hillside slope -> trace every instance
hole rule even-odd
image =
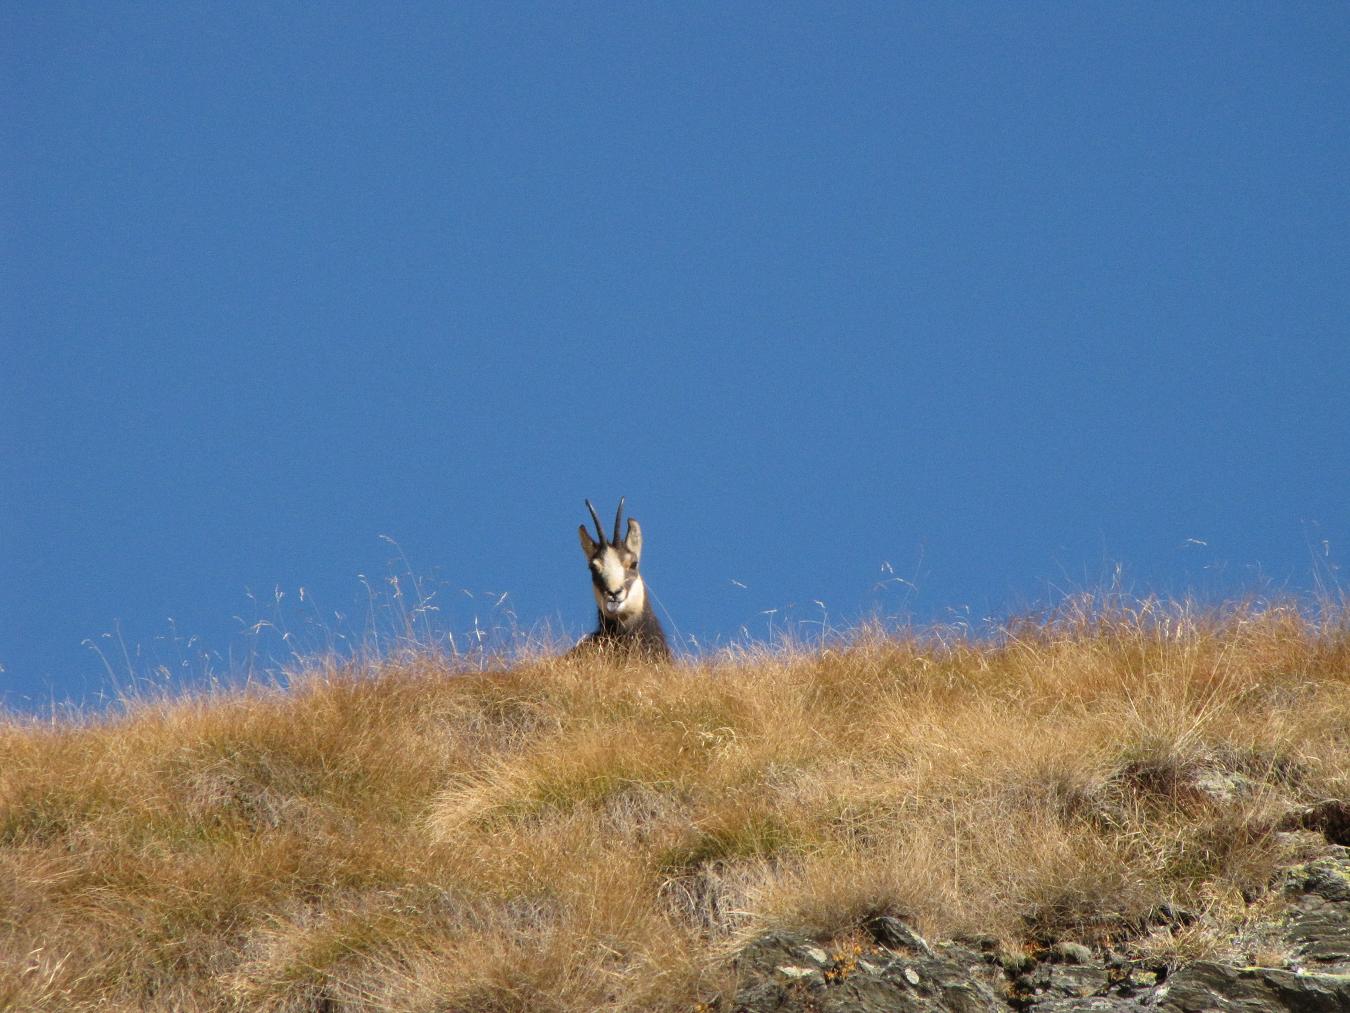
[[[1350,798],[1350,627],[1343,612],[1313,620],[1285,605],[1199,610],[1152,601],[1127,608],[1078,607],[980,639],[945,629],[899,636],[863,631],[829,648],[750,652],[675,666],[544,658],[485,673],[462,673],[432,656],[358,665],[315,664],[288,688],[131,703],[117,716],[55,724],[9,719],[0,729],[0,1008],[43,1010],[652,1010],[731,1009],[748,963],[733,958],[751,942],[782,932],[847,950],[882,916],[894,916],[929,939],[977,939],[1010,962],[1062,942],[1168,965],[1230,955],[1276,967],[1293,958],[1268,925],[1281,868],[1324,855],[1328,838],[1305,815]]]

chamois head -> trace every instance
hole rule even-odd
[[[638,569],[642,546],[642,532],[638,523],[630,517],[624,537],[620,541],[620,530],[624,499],[621,498],[615,518],[612,538],[607,541],[597,513],[589,500],[585,501],[596,527],[597,539],[592,539],[584,523],[579,528],[580,543],[590,568],[594,594],[602,619],[626,624],[642,615],[646,607],[645,587]]]

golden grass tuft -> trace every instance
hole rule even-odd
[[[1012,947],[1069,937],[1175,959],[1219,952],[1246,933],[1276,869],[1317,849],[1315,835],[1279,831],[1292,808],[1350,795],[1350,626],[1343,611],[1312,619],[1287,604],[1211,610],[1153,601],[1123,607],[1081,602],[982,639],[943,629],[896,637],[872,629],[814,650],[743,650],[689,665],[540,658],[496,671],[463,674],[432,658],[343,666],[319,663],[287,689],[129,703],[121,715],[48,725],[12,718],[0,726],[0,1006],[27,1009],[508,1011],[688,1010],[730,988],[729,954],[757,933],[783,927],[846,942],[871,915],[901,914],[929,937],[993,936]],[[1160,927],[1152,916],[1165,903],[1197,913],[1194,925]]]

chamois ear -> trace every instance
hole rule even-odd
[[[624,543],[625,548],[636,558],[640,558],[642,546],[642,535],[640,526],[637,521],[629,518]]]
[[[593,556],[597,543],[593,540],[584,524],[579,526],[579,533],[580,543],[583,550],[588,559]]]

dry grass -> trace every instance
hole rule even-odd
[[[1276,832],[1291,806],[1350,796],[1350,630],[1343,610],[1313,621],[1290,606],[1239,607],[1203,614],[1188,606],[1148,603],[1110,609],[1083,603],[981,640],[939,630],[898,638],[864,630],[828,649],[742,652],[691,666],[542,659],[483,674],[454,673],[433,659],[314,669],[287,690],[132,703],[117,717],[53,725],[11,719],[0,727],[0,1005],[25,1009],[534,1011],[687,1009],[728,990],[728,953],[751,935],[779,926],[842,939],[873,913],[900,913],[928,936],[997,936],[1010,946],[1068,937],[1179,958],[1217,951],[1245,929],[1275,868],[1313,846],[1311,837]],[[1150,917],[1165,902],[1199,915],[1185,931],[1158,925]]]

